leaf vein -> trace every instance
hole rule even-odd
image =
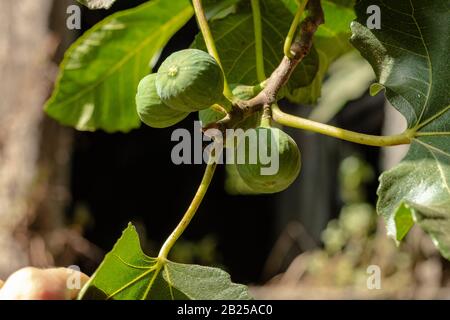
[[[431,61],[431,59],[428,47],[426,44],[421,28],[414,14],[415,14],[414,7],[412,1],[413,0],[409,0],[410,3],[413,10],[412,14],[412,18],[417,27],[419,33],[425,50],[427,55],[426,56],[428,65],[428,69],[429,83],[428,92],[425,99],[419,119],[417,119],[417,124],[419,124],[421,120],[425,113],[428,106],[428,102],[431,94],[431,90],[433,81],[433,69]]]

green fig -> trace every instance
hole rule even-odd
[[[208,108],[215,103],[223,101],[224,79],[223,73],[221,68],[214,58],[207,53],[203,51],[195,49],[186,49],[174,53],[167,58],[162,64],[158,71],[156,81],[156,86],[158,94],[162,101],[173,109],[186,112],[198,111]]]
[[[262,127],[257,127],[255,134],[256,139],[247,139],[252,135],[247,135],[240,137],[236,150],[235,157],[235,164],[238,172],[243,181],[254,191],[258,193],[273,193],[280,192],[288,188],[298,176],[301,168],[301,155],[296,143],[291,137],[278,128]],[[268,159],[263,159],[261,155],[267,155]],[[252,162],[252,154],[255,161]],[[245,155],[245,159],[241,157]],[[270,163],[266,162],[270,159]]]
[[[179,122],[188,116],[189,112],[183,112],[175,110],[164,104],[159,97],[157,93],[155,84],[156,74],[150,74],[143,78],[139,83],[136,98],[137,112],[142,122],[151,127],[158,128],[162,128],[169,127]]]

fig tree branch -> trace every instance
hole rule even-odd
[[[408,130],[399,135],[383,136],[368,135],[343,129],[287,114],[281,111],[276,104],[278,94],[283,87],[289,80],[294,70],[303,60],[308,54],[312,47],[314,35],[320,25],[324,23],[324,14],[321,5],[320,0],[309,0],[306,7],[308,14],[306,18],[301,22],[298,34],[290,48],[291,57],[285,55],[279,65],[265,83],[264,89],[252,99],[244,101],[240,100],[234,102],[232,110],[221,120],[206,127],[205,130],[212,128],[219,129],[224,137],[227,128],[233,128],[241,121],[247,117],[263,108],[267,111],[272,111],[272,118],[280,124],[310,131],[361,144],[376,146],[388,146],[411,143],[411,139],[414,134]],[[294,18],[293,25],[299,24]],[[302,11],[301,7],[298,11]]]
[[[256,63],[257,78],[260,83],[266,80],[264,61],[263,47],[262,26],[261,12],[259,0],[251,0],[252,11],[253,15],[254,27],[255,41]]]
[[[314,35],[320,25],[324,23],[324,15],[320,0],[310,0],[307,5],[308,15],[300,25],[300,30],[290,49],[292,56],[291,58],[284,56],[281,62],[268,79],[264,88],[258,95],[251,99],[246,101],[238,101],[234,103],[233,108],[225,118],[205,128],[216,128],[223,132],[228,128],[232,128],[239,122],[253,113],[259,111],[265,106],[270,106],[276,102],[278,94],[282,88],[288,81],[291,75],[295,69],[309,53],[313,43]]]

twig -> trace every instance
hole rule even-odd
[[[299,33],[292,45],[290,50],[293,55],[291,58],[285,56],[279,65],[268,79],[265,88],[256,96],[249,100],[243,101],[241,100],[234,103],[233,108],[225,118],[205,128],[205,130],[211,128],[215,128],[223,132],[228,128],[232,128],[238,123],[253,113],[258,111],[265,106],[270,106],[276,102],[278,93],[281,89],[288,81],[294,70],[310,51],[312,44],[314,35],[319,26],[324,22],[324,15],[320,0],[310,0],[307,7],[309,14],[301,24]]]

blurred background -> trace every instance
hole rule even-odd
[[[0,76],[0,280],[26,264],[40,267],[77,265],[87,274],[91,274],[114,244],[129,221],[134,222],[140,232],[143,247],[148,254],[157,254],[159,247],[175,226],[192,198],[203,173],[202,165],[174,166],[170,158],[172,129],[153,129],[145,126],[126,134],[87,133],[61,126],[43,113],[43,106],[51,91],[63,53],[79,35],[112,12],[136,6],[143,0],[118,1],[109,11],[91,11],[82,9],[83,30],[70,31],[65,27],[66,11],[72,0],[0,0]],[[297,142],[303,155],[303,167],[299,179],[284,193],[265,196],[242,195],[243,189],[234,183],[225,167],[219,168],[206,198],[190,227],[173,250],[171,259],[181,262],[219,266],[231,273],[233,281],[249,284],[255,297],[263,299],[368,298],[450,298],[450,264],[441,258],[431,242],[419,229],[414,228],[398,248],[386,235],[383,222],[375,214],[377,178],[381,172],[396,165],[408,149],[404,147],[381,149],[357,145],[296,130],[286,130]],[[367,88],[374,79],[372,69],[355,53],[349,53],[331,67],[318,107],[283,104],[283,110],[344,128],[371,134],[388,134],[400,132],[405,125],[403,118],[386,103],[383,96],[370,97]],[[192,19],[168,44],[161,56],[161,61],[172,52],[189,46],[197,32],[196,22]],[[366,270],[373,264],[381,269],[381,289],[369,290],[367,284],[370,274]],[[192,130],[193,115],[176,126]]]

